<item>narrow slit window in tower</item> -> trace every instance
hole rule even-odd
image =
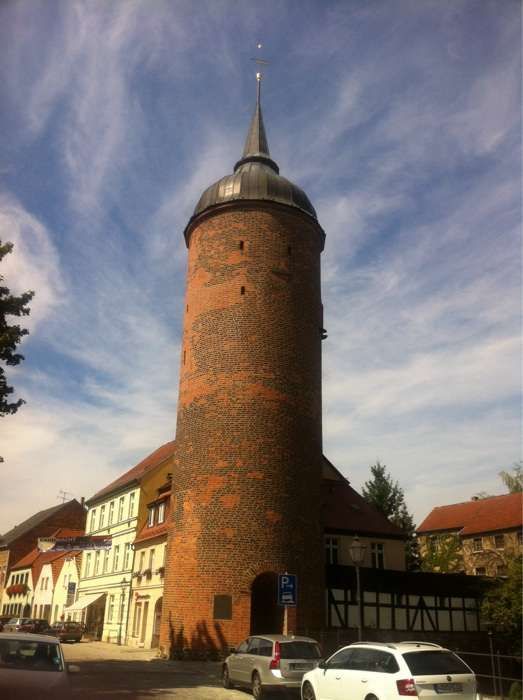
[[[245,287],[243,286],[241,286],[241,295],[244,295],[245,293]]]
[[[185,366],[186,362],[186,350],[184,350],[183,353],[183,363]]]
[[[287,248],[288,257],[289,256],[293,255],[292,254],[292,247],[289,245]]]
[[[239,244],[239,248],[242,252],[244,249],[244,241],[242,240],[240,240]]]

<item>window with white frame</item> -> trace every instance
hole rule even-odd
[[[135,493],[131,493],[129,497],[129,518],[133,517],[134,513],[135,495]]]
[[[122,521],[123,520],[124,506],[124,497],[119,498],[118,515],[118,522]]]
[[[155,550],[153,547],[149,552],[149,569],[153,570],[155,554]]]
[[[109,510],[108,523],[110,526],[113,522],[114,518],[114,501],[111,501],[109,505]]]
[[[124,570],[128,570],[130,568],[131,550],[131,542],[130,544],[129,542],[125,544],[124,565]]]
[[[166,502],[162,501],[158,506],[157,518],[157,522],[159,523],[163,523],[165,519],[165,512]]]
[[[384,569],[384,547],[383,543],[371,542],[371,564],[372,568],[380,569]]]
[[[108,615],[107,616],[108,621],[112,621],[113,620],[114,610],[114,605],[115,597],[112,593],[109,597]]]
[[[105,505],[102,505],[100,508],[99,529],[103,528],[105,523]]]
[[[96,551],[94,561],[94,576],[98,575],[99,571],[100,559],[101,553],[100,551]]]
[[[149,507],[148,510],[148,516],[147,523],[148,527],[152,527],[154,524],[154,511],[155,511],[154,507]]]
[[[89,551],[86,556],[85,573],[85,577],[89,577],[90,576],[91,566],[91,554]]]
[[[109,560],[110,550],[106,550],[104,551],[103,568],[102,573],[107,573],[109,566]]]
[[[91,512],[90,526],[90,530],[91,532],[95,530],[95,523],[96,513],[96,509],[93,509]]]
[[[338,557],[339,543],[337,537],[325,537],[325,555],[327,564],[338,564]]]
[[[145,558],[145,551],[142,551],[140,554],[140,563],[139,570],[142,571],[144,570]]]
[[[113,571],[118,571],[119,569],[119,564],[120,546],[116,545],[114,548],[113,567]]]
[[[473,538],[472,547],[473,551],[476,552],[482,551],[483,548],[482,543],[482,538],[480,537],[475,537],[477,538]]]

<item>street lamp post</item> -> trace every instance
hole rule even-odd
[[[362,641],[362,610],[361,597],[360,574],[360,567],[363,563],[367,547],[366,545],[361,543],[357,535],[356,537],[355,535],[349,548],[351,558],[356,570],[356,587],[357,609],[358,633],[358,641]]]
[[[119,620],[118,641],[118,645],[122,645],[122,635],[123,615],[125,596],[125,589],[127,584],[127,580],[124,575],[121,582],[122,590],[120,601]]]

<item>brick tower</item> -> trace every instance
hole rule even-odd
[[[287,572],[298,576],[298,607],[288,609],[287,628],[293,632],[318,630],[324,618],[324,574],[322,535],[320,525],[320,491],[322,456],[321,371],[322,309],[320,283],[320,258],[325,236],[306,194],[279,174],[279,167],[270,157],[260,105],[260,77],[258,73],[256,106],[241,160],[236,163],[233,174],[224,177],[204,191],[185,230],[188,264],[176,438],[176,453],[160,644],[167,654],[181,648],[202,649],[227,648],[251,633],[283,632],[283,610],[276,604],[276,574]]]

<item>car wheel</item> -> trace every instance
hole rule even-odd
[[[230,679],[229,671],[227,666],[223,666],[222,677],[222,682],[223,686],[225,689],[229,689],[233,688],[233,685]]]
[[[259,674],[255,672],[252,677],[252,694],[255,700],[261,700],[265,695]]]
[[[316,697],[312,686],[310,683],[306,682],[303,686],[301,696],[302,696],[302,700],[316,700]]]

